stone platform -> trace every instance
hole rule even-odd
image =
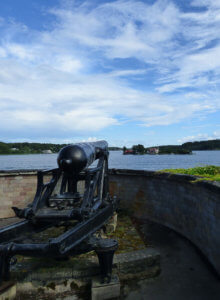
[[[88,289],[91,283],[91,279],[99,275],[99,265],[96,257],[91,257],[85,258],[84,258],[61,262],[47,261],[47,268],[44,265],[45,260],[32,260],[20,262],[17,265],[11,273],[14,280],[17,280],[17,295],[40,293],[54,295],[71,292],[81,293]],[[151,278],[157,276],[160,272],[160,257],[159,252],[152,248],[146,248],[146,249],[129,252],[127,253],[115,254],[113,264],[113,276],[118,275],[120,279],[124,281],[132,279]]]

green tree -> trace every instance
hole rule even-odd
[[[0,154],[10,154],[11,151],[10,148],[6,143],[0,142]]]
[[[145,149],[143,145],[139,144],[137,145],[133,145],[132,148],[133,151],[138,154],[144,154],[145,153]]]

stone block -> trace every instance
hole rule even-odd
[[[150,247],[145,249],[126,253],[118,254],[114,256],[114,264],[116,264],[119,272],[122,274],[134,273],[143,272],[149,273],[149,275],[152,275],[152,267],[157,266],[159,267],[160,263],[160,255],[156,249]]]
[[[91,293],[91,299],[94,300],[99,300],[112,299],[116,298],[120,296],[120,284],[119,279],[117,275],[112,275],[112,279],[110,283],[101,284],[100,281],[100,277],[94,277],[96,278],[92,279]]]
[[[106,225],[106,233],[111,233],[115,232],[117,225],[117,213],[115,212]]]

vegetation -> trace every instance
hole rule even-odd
[[[30,154],[41,153],[46,150],[50,150],[53,154],[54,153],[58,152],[61,148],[65,146],[65,144],[61,144],[41,143],[30,143],[26,142],[22,143],[6,143],[0,142],[0,154]]]
[[[41,153],[46,150],[49,150],[53,153],[57,153],[63,147],[67,145],[65,144],[40,143],[30,143],[26,142],[22,143],[8,143],[0,142],[0,154],[28,154]],[[194,150],[220,150],[220,139],[215,139],[217,140],[201,141],[191,142],[185,143],[181,145],[170,145],[155,147],[153,148],[159,148],[159,154],[190,154]],[[132,145],[132,150],[133,154],[143,154],[148,153],[149,148],[145,148],[142,144]],[[122,150],[122,148],[118,147],[109,147],[109,150],[113,151],[114,150]],[[122,151],[128,150],[125,146]]]
[[[123,152],[123,154],[128,154],[141,155],[146,154],[146,150],[144,146],[140,144],[136,145],[133,145],[131,149],[127,149],[125,146],[122,148]]]
[[[122,150],[122,148],[120,147],[109,147],[107,148],[111,151],[115,151]]]
[[[175,146],[177,145],[172,146],[165,146],[153,147],[154,149],[159,148],[159,153],[156,154],[191,154],[192,153],[191,150],[185,149],[180,146]],[[155,154],[157,153],[155,151],[151,151],[152,149],[151,147],[147,148],[140,144],[136,145],[133,145],[131,150],[129,154],[136,154],[140,155],[145,154]],[[126,154],[128,154],[125,152],[129,150],[130,149],[127,149],[124,145],[123,149],[123,153]]]
[[[216,140],[201,141],[189,142],[182,144],[182,147],[189,150],[220,150],[220,139],[214,139]]]
[[[175,145],[171,145],[169,146],[159,146],[159,154],[192,154],[192,151],[188,149],[183,148],[182,146]]]
[[[175,174],[185,174],[198,176],[202,178],[202,179],[216,181],[220,181],[220,166],[206,165],[208,166],[201,167],[197,167],[186,169],[165,169],[161,171],[172,173]]]
[[[118,214],[118,216],[116,230],[113,232],[108,232],[107,230],[106,236],[109,238],[117,239],[119,243],[119,247],[118,248],[117,253],[124,253],[132,251],[144,249],[146,248],[145,244],[136,230],[131,220],[127,215],[122,212]]]
[[[8,143],[0,142],[0,154],[34,154],[41,153],[44,151],[49,150],[53,153],[55,153],[59,152],[60,149],[67,145],[68,144],[62,144],[42,143],[30,143],[26,142],[20,143]],[[121,150],[121,148],[117,147],[109,147],[109,150]]]
[[[200,150],[220,150],[220,139],[218,139],[214,140],[202,141],[188,142],[181,145],[171,145],[159,146],[159,154],[190,154],[193,152],[191,151]]]
[[[10,152],[10,148],[6,143],[0,142],[0,154],[9,154]]]
[[[220,139],[218,139],[214,140],[202,141],[188,142],[181,145],[175,145],[159,146],[159,150],[161,154],[166,153],[184,154],[188,154],[195,150],[220,150]]]
[[[146,152],[146,150],[144,146],[140,144],[136,145],[133,145],[132,147],[132,151],[133,149],[134,154],[145,154]]]

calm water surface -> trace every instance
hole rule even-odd
[[[211,165],[216,165],[220,166],[220,151],[194,151],[192,155],[123,155],[121,151],[110,151],[109,164],[109,168],[131,169],[142,170],[159,170],[167,168],[186,168],[198,166]],[[7,170],[30,169],[43,169],[56,168],[57,166],[56,157],[57,159],[57,154],[30,154],[28,155],[0,155],[0,170]]]

